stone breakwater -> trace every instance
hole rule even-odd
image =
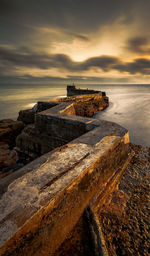
[[[68,108],[62,107],[63,112],[69,115],[76,115],[84,117],[92,117],[95,112],[102,110],[108,106],[108,97],[102,97],[101,94],[85,95],[77,97],[69,97],[57,99],[53,101],[48,102],[38,102],[32,109],[22,110],[19,112],[18,121],[8,120],[1,120],[0,123],[0,177],[3,177],[9,174],[18,169],[23,165],[27,163],[45,153],[59,146],[63,145],[73,138],[78,137],[78,134],[68,139],[60,138],[59,139],[59,135],[54,135],[52,131],[50,135],[46,130],[45,132],[45,126],[39,130],[39,126],[36,122],[36,114],[48,109],[52,108],[63,102],[68,106]]]
[[[97,94],[101,94],[101,96],[106,96],[106,93],[105,92],[92,90],[86,89],[77,89],[74,84],[72,85],[67,85],[67,96],[75,96],[79,95],[77,96],[81,95],[94,94],[92,93]]]
[[[92,208],[94,213],[94,217],[91,217],[85,210],[84,217],[79,219],[79,221],[58,250],[55,256],[62,256],[74,255],[79,256],[101,255],[118,256],[122,255],[137,256],[149,256],[150,250],[149,221],[150,190],[150,148],[145,148],[141,146],[130,144],[131,150],[134,150],[134,155],[129,163],[125,167],[123,174],[118,181],[114,180],[115,186],[113,186],[111,190],[111,183],[107,189],[107,193],[97,199]],[[97,252],[97,244],[99,248],[104,248],[99,255]],[[96,220],[97,226],[91,227],[93,222]],[[100,240],[97,240],[97,236],[98,232],[100,236]],[[93,230],[97,230],[97,232],[93,235]]]
[[[109,209],[114,210],[113,217],[115,213],[122,223],[122,216],[132,218],[132,214],[135,206],[134,199],[134,193],[139,197],[139,192],[145,188],[143,187],[135,193],[130,186],[139,184],[138,181],[139,176],[133,171],[130,175],[126,174],[128,168],[130,168],[130,162],[133,157],[135,149],[129,145],[129,134],[127,130],[116,123],[90,118],[96,111],[101,110],[108,106],[108,98],[101,94],[90,95],[61,99],[54,102],[39,103],[31,110],[20,112],[19,117],[26,125],[22,132],[17,136],[16,145],[16,149],[19,154],[23,154],[32,159],[37,158],[17,171],[7,176],[0,179],[0,256],[15,255],[48,255],[55,256],[70,255],[89,256],[112,255],[122,255],[126,252],[130,255],[134,255],[134,249],[130,248],[133,243],[129,244],[127,239],[128,250],[124,251],[123,245],[118,248],[116,244],[120,241],[115,235],[118,221],[114,226],[110,236],[107,236],[110,231],[109,222],[110,224],[109,216],[113,219]],[[133,198],[133,203],[131,203],[131,207],[127,205],[129,198]],[[136,214],[141,220],[142,209]],[[144,209],[147,215],[147,202],[146,200]],[[139,244],[143,242],[139,235]],[[143,253],[147,256],[147,247]],[[122,188],[129,182],[129,187]],[[117,197],[123,201],[117,202]],[[128,237],[128,227],[125,236]],[[148,155],[146,152],[145,159]]]
[[[32,124],[26,126],[22,133],[17,137],[16,144],[17,151],[25,154],[33,159],[41,155],[50,151],[59,146],[61,146],[78,137],[86,132],[84,118],[87,117],[91,117],[98,111],[105,109],[108,105],[108,97],[104,96],[104,97],[99,94],[94,94],[90,95],[86,95],[73,97],[68,97],[56,100],[53,102],[39,102],[36,107],[29,111],[20,111],[18,119],[26,123],[26,124],[32,122]],[[33,118],[31,121],[31,111]],[[44,110],[46,112],[40,112]],[[29,113],[29,119],[27,118]]]

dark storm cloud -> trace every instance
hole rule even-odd
[[[135,6],[136,1],[126,0],[127,1],[113,0],[114,1],[107,0],[103,1],[97,0],[74,0],[23,0],[0,0],[0,20],[4,27],[9,29],[9,25],[14,23],[19,25],[46,26],[58,27],[62,28],[66,28],[71,31],[81,32],[81,33],[97,29],[101,25],[105,24],[109,24],[115,21],[120,16],[124,15],[124,22],[129,22],[132,18],[132,11]]]
[[[131,74],[137,74],[137,73],[145,75],[150,75],[150,60],[148,59],[142,58],[138,58],[131,62],[129,62],[119,65],[114,66],[113,68],[120,71],[121,72],[127,72]]]
[[[129,39],[129,41],[127,43],[127,49],[133,52],[141,54],[149,54],[150,52],[150,41],[148,37],[140,36],[142,37],[136,37]]]
[[[104,71],[108,71],[112,69],[113,67],[113,65],[121,63],[120,62],[120,60],[118,58],[109,56],[99,56],[97,57],[93,57],[86,60],[82,62],[82,65],[81,63],[80,68],[83,70],[87,70],[93,67],[96,67],[102,69]]]
[[[121,72],[127,72],[131,74],[135,74],[138,73],[146,75],[150,75],[150,60],[142,58],[136,59],[130,62],[123,62],[118,58],[110,56],[101,56],[89,58],[84,61],[80,62],[73,61],[70,57],[64,54],[49,54],[33,52],[27,48],[23,48],[16,50],[9,50],[0,46],[0,58],[1,62],[0,63],[2,67],[7,69],[11,69],[12,64],[12,68],[24,66],[22,67],[32,67],[42,69],[46,69],[57,68],[61,70],[64,70],[72,72],[80,72],[90,70],[94,68],[102,70],[105,72],[112,70],[117,70]]]
[[[113,65],[118,64],[120,63],[119,59],[115,57],[107,56],[92,57],[82,62],[78,62],[74,61],[68,56],[64,54],[49,54],[33,52],[32,51],[27,49],[28,48],[21,48],[21,52],[20,54],[20,49],[16,50],[10,50],[3,47],[0,47],[0,55],[1,63],[6,64],[6,65],[11,63],[16,66],[33,67],[39,68],[41,69],[58,68],[74,72],[79,71],[85,71],[90,69],[94,67],[99,68],[105,71],[112,69]]]
[[[66,35],[77,38],[84,41],[90,40],[90,33],[94,34],[97,29],[101,28],[105,25],[110,25],[122,16],[122,18],[120,22],[130,26],[136,16],[136,21],[140,20],[141,27],[140,32],[141,36],[147,29],[149,34],[150,14],[149,16],[150,4],[150,0],[128,0],[124,1],[116,0],[104,0],[106,1],[98,0],[27,0],[0,0],[0,43],[3,44],[26,45],[33,44],[32,48],[36,47],[37,45],[41,47],[40,43],[40,39],[35,36],[34,29],[41,28],[56,28],[62,30],[64,33],[64,37]],[[134,44],[139,43],[134,40],[129,43],[130,50],[134,48]],[[49,33],[52,38],[48,38],[48,42],[50,46],[52,41],[58,40]],[[137,46],[137,50],[141,49],[143,45]],[[117,31],[113,32],[117,34]],[[43,43],[42,47],[44,47]]]

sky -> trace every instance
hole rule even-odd
[[[85,83],[91,82],[96,83],[150,83],[150,17],[149,13],[150,7],[150,0],[41,0],[0,0],[0,82],[9,81],[15,81],[32,82],[41,81],[49,82],[60,81],[75,82],[77,81]]]

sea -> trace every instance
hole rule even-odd
[[[130,141],[137,144],[150,147],[150,84],[77,84],[76,87],[79,88],[85,88],[98,90],[105,91],[110,103],[108,108],[103,111],[98,112],[94,117],[98,119],[102,119],[115,122],[121,125],[129,130],[130,137]],[[37,101],[51,100],[57,97],[61,97],[66,96],[66,84],[48,84],[44,85],[28,84],[18,84],[14,85],[10,84],[0,84],[0,119],[6,119],[10,118],[16,120],[18,115],[19,110],[27,109],[32,108]]]

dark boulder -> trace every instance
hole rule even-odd
[[[9,144],[10,148],[11,147],[15,146],[15,142],[16,138],[21,132],[24,127],[24,126],[23,122],[19,121],[15,121],[10,119],[4,119],[0,121],[0,142],[4,142],[8,144]]]

